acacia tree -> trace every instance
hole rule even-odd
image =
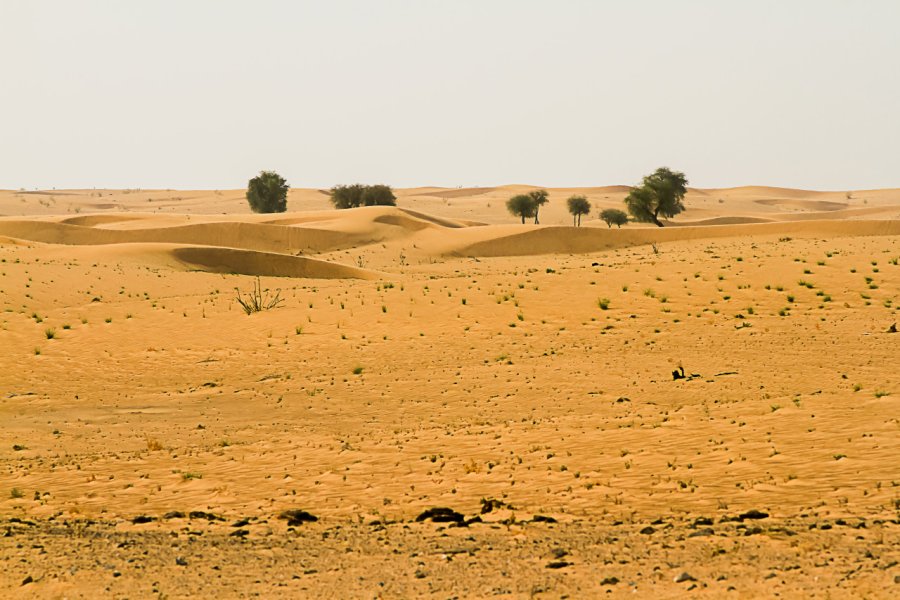
[[[364,186],[360,184],[353,184],[351,185],[336,185],[329,190],[330,200],[333,205],[336,209],[346,209],[360,206],[362,202],[362,197],[364,190]]]
[[[573,216],[573,226],[578,226],[580,227],[582,215],[586,215],[590,213],[591,209],[591,204],[584,195],[573,195],[567,199],[567,204],[568,210]]]
[[[378,184],[378,185],[365,186],[362,196],[362,204],[366,206],[396,206],[396,198],[391,187],[387,185]]]
[[[684,210],[683,199],[686,192],[687,181],[683,172],[672,171],[666,167],[661,167],[652,174],[644,177],[641,187],[634,187],[625,199],[628,210],[637,221],[653,223],[659,227],[663,227],[660,216],[671,218]]]
[[[534,223],[539,224],[539,208],[549,201],[549,193],[544,189],[540,190],[535,190],[528,193],[528,196],[532,199],[534,206]]]
[[[249,180],[246,197],[252,211],[256,213],[286,212],[286,203],[289,186],[284,178],[273,171],[261,171],[259,175]]]
[[[391,187],[386,185],[374,185],[353,184],[349,185],[336,185],[329,190],[330,200],[336,209],[345,209],[363,206],[388,205],[392,206],[396,205],[396,198]]]
[[[600,214],[600,218],[610,227],[615,223],[619,228],[628,222],[628,216],[624,211],[617,209],[612,208],[608,209],[604,209]]]
[[[512,214],[521,218],[522,224],[525,224],[525,219],[535,217],[537,212],[537,207],[532,197],[527,194],[521,194],[511,197],[506,204],[507,210]]]

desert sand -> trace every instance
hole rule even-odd
[[[241,190],[80,190],[0,191],[0,514],[0,596],[21,598],[180,597],[438,598],[465,597],[898,597],[900,582],[900,335],[889,332],[900,319],[900,189],[817,192],[766,187],[689,190],[685,211],[662,228],[635,224],[612,230],[596,218],[600,208],[621,207],[627,187],[552,189],[538,225],[520,225],[504,208],[506,198],[534,186],[398,189],[398,206],[334,211],[323,190],[293,189],[285,214],[251,215]],[[245,315],[235,298],[252,291],[257,276],[266,295],[284,300],[271,310]],[[595,206],[582,228],[572,228],[564,198],[585,193]],[[435,507],[453,509],[444,519],[418,518]]]

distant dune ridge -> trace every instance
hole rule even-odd
[[[518,225],[503,204],[510,195],[538,188],[527,184],[494,187],[448,188],[423,187],[397,191],[398,207],[368,207],[343,211],[332,210],[321,190],[295,189],[290,192],[287,214],[250,214],[242,190],[212,191],[130,190],[60,190],[33,192],[0,191],[0,213],[13,216],[0,217],[0,235],[10,239],[61,245],[172,244],[184,246],[179,250],[164,250],[178,257],[181,264],[211,271],[303,277],[368,277],[368,272],[356,265],[326,264],[296,258],[297,254],[323,254],[362,249],[377,244],[428,256],[510,256],[561,253],[583,253],[667,241],[750,235],[896,235],[900,209],[900,189],[841,192],[809,191],[760,186],[713,189],[690,189],[685,199],[686,210],[662,229],[632,222],[623,229],[609,229],[596,216],[602,208],[621,207],[629,186],[550,188],[550,202],[542,211],[542,226]],[[581,229],[571,229],[564,199],[575,194],[587,196],[595,208]],[[347,260],[346,256],[329,256],[329,260]]]

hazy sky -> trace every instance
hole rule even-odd
[[[322,187],[343,182],[459,186],[529,183],[550,186],[628,184],[662,164],[685,171],[692,185],[703,187],[763,184],[826,189],[900,187],[900,0],[780,0],[776,1],[682,0],[354,0],[285,1],[177,0],[0,0],[0,187],[111,187],[236,188],[262,169],[276,169],[296,187]]]

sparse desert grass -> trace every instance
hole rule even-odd
[[[188,573],[207,564],[234,567],[214,553],[225,548],[260,549],[286,538],[279,511],[302,507],[322,516],[321,523],[288,534],[297,548],[312,539],[315,549],[381,548],[374,535],[393,543],[384,561],[409,560],[426,575],[416,585],[442,585],[454,563],[471,569],[507,559],[512,537],[528,536],[527,565],[550,581],[568,581],[590,571],[590,596],[600,575],[638,582],[657,565],[667,581],[688,570],[714,595],[733,585],[746,594],[791,593],[779,583],[816,573],[820,589],[860,565],[882,564],[860,558],[868,550],[880,558],[891,554],[873,541],[889,537],[899,477],[891,475],[899,448],[887,416],[898,381],[893,372],[898,270],[886,260],[896,255],[896,236],[812,238],[799,223],[789,247],[772,236],[727,238],[666,243],[666,252],[653,256],[645,245],[586,254],[473,257],[442,255],[427,246],[435,227],[365,246],[367,264],[395,281],[280,278],[285,302],[276,310],[244,320],[228,289],[249,285],[245,275],[173,271],[118,257],[118,248],[65,248],[67,253],[114,256],[63,267],[43,244],[15,250],[25,263],[17,267],[3,244],[2,333],[18,350],[0,354],[3,407],[14,417],[14,434],[34,448],[6,454],[7,491],[15,484],[28,499],[5,498],[7,510],[44,524],[44,515],[61,515],[54,523],[126,521],[115,541],[163,529],[166,568]],[[448,506],[468,516],[479,515],[482,495],[515,506],[481,515],[485,522],[459,531],[413,520],[425,507]],[[696,558],[692,522],[707,518],[726,554]],[[801,565],[770,579],[740,573],[749,556],[773,557],[771,564]],[[124,582],[131,555],[151,573],[153,560],[113,548],[123,579],[98,569],[105,586]],[[545,542],[554,535],[574,563],[551,573],[535,561],[557,556]],[[821,539],[834,559],[825,569],[799,558],[811,553],[811,539]],[[802,286],[794,256],[814,266],[826,250],[835,254]],[[162,519],[168,511],[216,512],[225,522],[190,519]],[[303,254],[349,265],[358,251],[349,249]],[[15,557],[37,556],[18,524],[14,528]],[[320,569],[286,585],[309,586],[329,572],[313,559],[303,567]],[[449,561],[432,552],[469,546],[480,548],[475,562],[464,554]],[[768,519],[738,523],[727,520],[753,508],[773,513]],[[674,383],[669,372],[678,359],[697,379]],[[346,553],[349,569],[374,559],[366,552]],[[59,333],[58,342],[37,341],[51,322]],[[559,524],[527,523],[534,514],[553,515]],[[157,519],[137,527],[126,522],[138,513]],[[79,327],[99,320],[112,316],[117,327]],[[397,267],[398,245],[406,246],[408,268]],[[35,342],[48,349],[39,359],[28,354]],[[202,562],[184,548],[212,551]],[[836,525],[865,518],[866,528]],[[528,595],[531,589],[510,586],[511,595]],[[631,563],[602,562],[612,553]],[[858,570],[841,591],[862,580]],[[875,255],[882,273],[868,272]],[[638,532],[657,519],[653,534]],[[465,233],[489,238],[486,228]]]

